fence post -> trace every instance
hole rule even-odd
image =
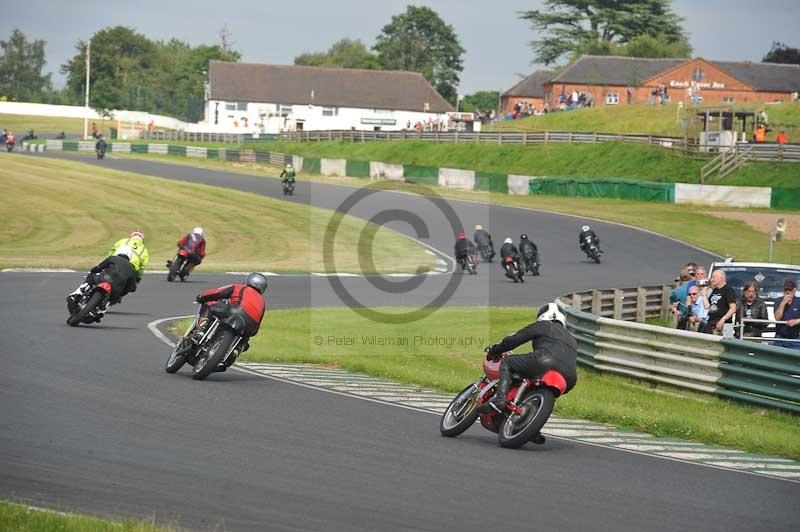
[[[310,142],[310,131],[306,131],[306,142]]]
[[[571,131],[569,134],[568,141],[570,144],[573,143],[573,134]]]
[[[332,134],[332,130],[328,130],[328,141],[332,141],[333,139]]]
[[[662,286],[661,309],[660,315],[661,319],[666,320],[671,317],[671,307],[669,299],[671,291],[672,291],[671,287],[665,285]]]
[[[549,142],[549,131],[545,131],[544,134],[544,144],[548,144]]]
[[[354,131],[352,128],[350,131],[350,141],[353,142],[354,142]]]
[[[504,144],[503,143],[502,136],[503,136],[503,132],[501,130],[499,133],[498,131],[497,142],[500,145]]]
[[[636,320],[637,322],[644,323],[646,319],[646,289],[642,287],[637,287]]]
[[[480,137],[481,133],[482,132],[478,131],[475,138],[476,138],[476,143],[479,143],[480,141]]]
[[[572,306],[578,310],[581,310],[582,300],[581,295],[577,293],[573,293],[572,296],[572,302],[571,306]]]
[[[460,133],[456,130],[454,134],[454,141],[457,145],[458,142],[459,134]]]
[[[528,134],[527,130],[523,132],[523,146],[527,146],[528,140]]]
[[[592,290],[592,302],[591,313],[597,316],[600,316],[602,309],[602,301],[601,299],[602,295],[599,290]]]
[[[360,133],[361,138],[361,142],[364,143],[365,141],[365,134],[364,130],[361,130]]]
[[[435,140],[438,144],[439,140],[439,132],[438,128],[436,129],[435,130]]]
[[[623,319],[623,310],[624,294],[623,290],[619,289],[614,289],[613,315],[613,318],[619,320]]]
[[[596,144],[597,142],[597,133],[595,132],[593,132],[592,143]]]
[[[391,131],[387,131],[387,141],[390,142],[391,142],[392,138],[391,140]]]
[[[317,130],[316,135],[316,141],[319,142],[320,142],[320,138],[321,134],[319,130]]]

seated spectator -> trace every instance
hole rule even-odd
[[[726,273],[722,270],[715,270],[712,274],[710,284],[712,291],[708,297],[709,305],[709,313],[707,323],[700,332],[712,334],[721,335],[723,331],[723,327],[725,323],[730,323],[735,314],[737,305],[735,291],[727,284]]]
[[[784,282],[784,296],[774,301],[775,315],[776,321],[785,321],[786,323],[777,325],[776,330],[776,338],[791,340],[798,340],[800,337],[800,298],[795,297],[796,284],[794,280],[787,278]],[[800,349],[800,342],[784,342],[776,341],[774,345],[795,349]]]
[[[686,330],[699,331],[704,328],[708,319],[708,312],[710,304],[704,290],[697,286],[693,286],[689,288],[686,306],[687,307]]]
[[[737,307],[736,318],[737,322],[741,323],[743,319],[758,319],[765,320],[769,319],[766,304],[764,301],[759,298],[758,291],[759,288],[756,282],[751,281],[744,284],[742,292],[742,297]],[[743,337],[761,337],[763,332],[767,325],[766,323],[745,323],[743,330]]]
[[[779,144],[787,144],[788,142],[788,138],[784,130],[781,129],[776,138],[776,142]]]

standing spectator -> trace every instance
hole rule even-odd
[[[98,131],[97,126],[95,122],[92,122],[91,128],[91,132],[92,138],[97,139],[98,137]]]
[[[776,138],[776,142],[779,144],[787,144],[788,142],[788,138],[784,130],[782,129],[781,129]]]
[[[710,304],[704,290],[697,286],[693,286],[689,288],[687,303],[687,329],[693,331],[699,331],[704,328],[708,319],[708,312]]]
[[[766,138],[766,132],[767,132],[766,128],[763,124],[758,126],[754,133],[754,139],[756,143],[761,143],[765,142]]]
[[[776,338],[796,340],[800,337],[800,299],[795,296],[796,284],[794,280],[787,278],[784,282],[784,296],[774,301],[775,309],[775,319],[778,321],[785,321],[785,324],[778,324],[776,328]],[[800,349],[800,342],[781,342],[777,341],[774,345],[796,349]]]
[[[633,92],[631,87],[627,87],[626,90],[627,105],[632,103],[632,98]]]
[[[744,319],[760,319],[765,320],[769,319],[766,305],[764,301],[759,298],[757,282],[749,281],[743,285],[742,297],[737,308],[736,316],[739,323]],[[742,337],[761,337],[766,325],[765,323],[745,323],[743,331]]]
[[[693,279],[688,268],[684,267],[681,271],[679,277],[679,286],[673,289],[669,297],[670,302],[672,305],[673,314],[677,319],[677,328],[682,329],[686,329],[686,303],[688,296],[689,288],[688,283]]]
[[[711,294],[708,298],[710,306],[708,320],[705,326],[701,332],[720,335],[723,329],[723,325],[731,320],[736,311],[736,296],[734,291],[727,283],[725,271],[719,270],[715,270],[712,274],[710,284],[712,288]]]

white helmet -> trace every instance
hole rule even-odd
[[[581,228],[581,232],[586,232],[590,231],[590,227],[587,225],[583,225]]]
[[[511,238],[507,238],[504,240],[504,244],[513,244],[513,240]]]
[[[202,228],[202,227],[197,226],[199,227],[195,227],[192,231],[192,233],[202,236],[204,235],[204,232]]]
[[[537,321],[557,321],[566,326],[566,318],[565,316],[558,307],[556,303],[548,303],[540,308],[537,315]]]
[[[129,261],[132,255],[132,249],[128,246],[120,246],[120,247],[116,249],[114,255],[119,256],[125,256]]]

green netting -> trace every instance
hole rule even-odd
[[[346,176],[351,177],[370,178],[370,165],[369,161],[356,161],[346,160]]]
[[[438,185],[438,179],[439,169],[435,167],[418,166],[410,165],[404,165],[403,168],[405,182],[432,185]]]
[[[173,145],[168,145],[168,154],[186,156],[186,148],[185,146]]]
[[[508,193],[508,174],[488,172],[483,172],[475,171],[475,190],[481,190],[500,193]]]
[[[314,174],[321,174],[321,158],[303,157],[302,170],[307,173]]]
[[[62,144],[62,150],[67,151],[77,151],[78,149],[78,142],[72,142],[64,141]]]
[[[771,195],[771,207],[777,209],[785,209],[800,210],[800,188],[772,188]]]
[[[538,177],[530,180],[530,194],[586,197],[630,199],[641,201],[674,202],[674,184],[631,180],[589,179],[577,179]]]
[[[131,144],[131,148],[130,149],[131,153],[148,153],[148,144]]]

